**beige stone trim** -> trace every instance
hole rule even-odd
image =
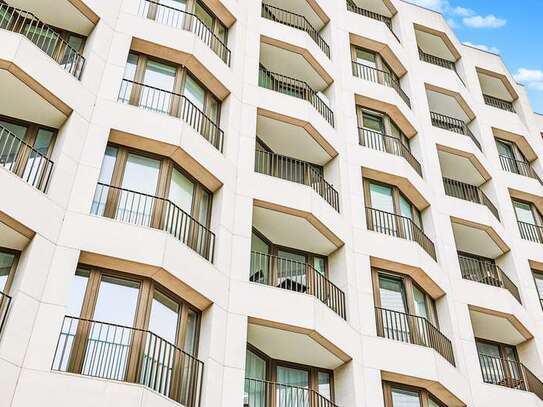
[[[83,0],[69,0],[67,1],[73,5],[77,10],[91,22],[95,25],[99,22],[100,19],[98,15],[89,7],[85,4]]]
[[[18,233],[29,239],[33,238],[36,233],[26,226],[4,213],[0,211],[0,223],[4,224]]]
[[[472,228],[481,230],[487,233],[487,234],[501,250],[503,254],[508,253],[511,249],[506,243],[499,235],[491,226],[482,224],[464,219],[459,218],[451,216],[451,222],[454,223]]]
[[[452,147],[446,146],[440,144],[436,144],[437,150],[462,157],[470,161],[471,163],[476,169],[481,176],[487,181],[492,178],[490,174],[479,160],[474,154],[467,151],[456,149]]]
[[[305,0],[321,20],[325,26],[327,24],[330,22],[330,18],[328,16],[320,6],[316,0]]]
[[[492,131],[495,137],[513,142],[515,144],[516,144],[528,161],[531,162],[537,160],[538,156],[528,141],[525,136],[514,133],[504,130],[492,127]]]
[[[414,24],[415,30],[427,33],[435,36],[440,37],[455,59],[455,62],[461,58],[461,55],[452,42],[447,34],[444,32],[428,27],[415,23]]]
[[[425,82],[426,89],[432,91],[446,95],[451,97],[455,99],[464,112],[468,117],[470,121],[475,119],[476,115],[465,100],[460,93],[448,89],[442,88]]]
[[[482,68],[478,67],[476,67],[476,69],[477,73],[495,78],[501,81],[504,85],[510,94],[513,100],[517,100],[519,97],[518,93],[516,91],[511,83],[505,74],[502,74]]]
[[[355,103],[363,107],[385,113],[391,118],[407,137],[411,138],[417,134],[417,130],[415,128],[407,118],[396,105],[385,102],[381,100],[371,98],[366,96],[355,94]]]
[[[533,339],[533,336],[529,330],[520,322],[515,315],[506,313],[499,311],[485,308],[469,304],[468,307],[470,311],[478,312],[484,314],[501,318],[508,320],[518,332],[525,340],[529,340]]]
[[[407,72],[406,68],[388,45],[375,40],[352,33],[350,33],[349,36],[351,44],[360,47],[368,49],[380,54],[398,77],[404,76]]]

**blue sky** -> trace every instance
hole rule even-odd
[[[446,16],[461,41],[499,53],[519,83],[523,83],[527,87],[534,111],[543,113],[543,0],[518,0],[514,1],[498,0],[407,0],[413,3],[440,11]]]

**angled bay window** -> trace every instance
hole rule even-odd
[[[73,280],[68,304],[53,362],[53,369],[101,378],[142,384],[187,406],[198,406],[203,364],[196,357],[199,322],[199,311],[152,280],[80,265]]]
[[[543,309],[543,271],[537,270],[532,270],[534,281],[537,291],[540,303]]]
[[[523,239],[538,243],[543,243],[543,217],[539,211],[533,203],[516,199],[513,199],[513,205],[517,219],[521,236]]]
[[[445,404],[442,403],[429,392],[424,389],[406,385],[388,382],[383,382],[383,386],[385,407],[445,407]]]
[[[326,369],[273,359],[252,345],[247,343],[244,397],[244,406],[257,407],[265,406],[284,407],[335,407],[334,399],[333,372]]]
[[[56,130],[48,127],[35,124],[8,117],[0,116],[0,166],[15,174],[31,185],[40,190],[45,192],[49,183],[53,167],[53,163],[50,159],[56,135]]]
[[[532,168],[529,161],[528,161],[520,148],[514,143],[510,141],[496,138],[496,143],[500,161],[503,170],[513,173],[537,179],[541,182],[538,176]]]
[[[212,195],[207,189],[169,159],[124,147],[115,145],[107,145],[91,210],[92,214],[112,218],[120,221],[164,230],[183,242],[205,258],[212,261],[215,235],[209,230],[211,213]]]
[[[2,333],[4,325],[5,325],[11,301],[11,297],[9,295],[9,291],[13,281],[18,259],[18,252],[0,247],[0,334]]]
[[[220,101],[193,76],[185,67],[160,60],[141,54],[131,52],[128,56],[123,79],[118,99],[120,102],[138,106],[144,109],[181,118],[197,131],[216,148],[222,151],[223,133],[219,127],[220,113]]]

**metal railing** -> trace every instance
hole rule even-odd
[[[492,286],[506,289],[521,303],[520,296],[518,288],[503,271],[502,269],[493,262],[483,260],[461,255],[459,254],[458,256],[461,272],[464,279]]]
[[[398,78],[390,73],[376,68],[372,67],[353,61],[352,60],[352,65],[353,75],[362,79],[383,85],[393,88],[409,107],[411,107],[410,99],[407,95],[402,89]]]
[[[528,391],[533,393],[543,400],[543,382],[523,364],[515,360],[502,358],[483,354],[479,354],[479,358],[483,380],[485,383],[497,385],[519,390]]]
[[[12,300],[10,296],[0,291],[0,336],[6,323],[9,310],[11,303]]]
[[[316,110],[325,118],[332,127],[334,127],[334,113],[330,108],[306,82],[277,73],[272,72],[261,66],[259,67],[259,86],[278,92],[305,100],[311,103]]]
[[[98,182],[91,208],[91,214],[111,218],[123,222],[162,230],[167,232],[188,246],[209,261],[213,262],[215,243],[215,234],[170,200],[135,191],[108,185]]]
[[[482,147],[479,141],[475,137],[465,122],[461,120],[438,113],[430,111],[432,125],[436,127],[460,134],[465,135],[471,138],[478,148],[482,151]]]
[[[439,57],[429,54],[425,52],[420,48],[418,49],[419,53],[419,57],[422,61],[435,65],[455,71],[456,71],[456,66],[455,62]]]
[[[65,40],[51,27],[42,21],[32,13],[27,11],[10,6],[0,1],[0,29],[4,29],[24,36],[44,52],[65,70],[76,78],[80,80],[85,63],[85,58]]]
[[[224,133],[217,124],[184,95],[165,90],[123,78],[121,85],[118,98],[118,102],[127,103],[151,111],[170,115],[182,119],[201,135],[217,149],[222,152],[223,146]]]
[[[307,33],[325,54],[330,59],[330,48],[320,34],[303,15],[298,14],[273,6],[264,1],[262,2],[261,13],[262,17],[303,31]]]
[[[281,407],[337,407],[337,405],[314,390],[303,387],[283,384],[260,379],[246,378],[244,388],[244,396],[243,407],[268,407],[272,406]]]
[[[309,186],[338,212],[340,211],[339,202],[339,193],[335,190],[333,186],[326,181],[323,176],[313,164],[286,156],[256,149],[255,152],[255,171],[264,174]]]
[[[418,226],[409,218],[392,213],[376,209],[370,207],[366,207],[366,214],[367,228],[372,231],[416,242],[420,246],[437,262],[436,252],[434,243],[425,234],[419,226]]]
[[[483,94],[484,101],[486,105],[496,108],[514,113],[516,113],[515,109],[514,108],[513,102],[508,101],[497,98],[489,95]]]
[[[142,16],[162,24],[170,26],[175,28],[193,32],[198,37],[217,55],[229,66],[231,61],[231,52],[223,41],[217,36],[216,36],[208,26],[194,14],[151,0],[140,0],[138,14]]]
[[[301,293],[312,295],[328,306],[331,310],[338,314],[341,318],[346,319],[346,313],[345,296],[344,292],[331,282],[324,275],[320,273],[310,264],[276,256],[252,251],[251,256],[250,281]]]
[[[455,360],[451,341],[433,325],[426,318],[401,312],[383,308],[375,307],[377,328],[377,334],[382,337],[389,339],[432,348],[453,365],[455,365]]]
[[[141,384],[188,407],[198,407],[200,402],[204,363],[176,346],[149,331],[115,324],[66,316],[62,325],[51,370],[80,374],[105,379]]]
[[[500,154],[499,157],[501,165],[503,170],[513,173],[528,177],[533,178],[539,181],[543,186],[543,182],[541,179],[533,169],[529,162],[519,160]]]
[[[476,186],[459,181],[443,177],[444,187],[446,195],[479,204],[485,205],[499,221],[500,219],[498,209],[480,188]]]
[[[360,7],[355,4],[353,0],[346,0],[347,7],[348,11],[350,11],[363,16],[382,22],[385,24],[396,38],[399,42],[399,39],[396,35],[393,30],[392,24],[392,20],[391,18],[369,10]]]
[[[422,177],[422,172],[421,165],[412,154],[408,148],[402,143],[400,139],[378,132],[364,128],[358,128],[359,134],[359,141],[360,145],[376,150],[402,157],[409,163],[418,174]]]
[[[0,124],[0,166],[13,173],[29,184],[41,191],[46,192],[49,183],[53,168],[53,163],[47,156],[31,146],[6,128]]]
[[[543,227],[535,224],[518,221],[519,228],[521,236],[523,239],[537,243],[543,244]]]

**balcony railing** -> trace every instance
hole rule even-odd
[[[105,379],[141,384],[188,407],[199,407],[204,364],[203,363],[174,345],[149,331],[103,322],[89,320],[66,316],[63,322],[53,361],[52,370],[67,372]]]
[[[514,113],[516,113],[512,102],[504,100],[491,96],[483,94],[484,100],[486,105],[496,108]]]
[[[315,297],[325,304],[342,318],[346,320],[345,296],[344,292],[336,286],[310,264],[267,254],[251,251],[251,258],[250,281],[301,293],[309,294]]]
[[[280,74],[269,71],[260,65],[259,72],[259,86],[278,92],[305,100],[311,103],[316,110],[325,118],[332,127],[334,127],[334,116],[333,112],[328,106],[306,82]]]
[[[306,32],[325,54],[330,59],[330,48],[320,34],[303,15],[298,14],[276,7],[262,1],[261,13],[262,17]]]
[[[188,124],[208,141],[217,149],[222,152],[223,146],[224,133],[217,124],[185,96],[174,92],[161,89],[126,79],[123,79],[119,93],[118,102],[126,103],[140,107],[146,110],[166,114],[180,118]]]
[[[0,292],[0,336],[6,323],[9,310],[11,302],[11,297],[1,291]]]
[[[50,179],[53,168],[53,162],[45,155],[28,144],[5,127],[0,124],[0,166],[20,177],[26,182],[41,191],[46,192]]]
[[[64,69],[76,78],[80,80],[85,63],[85,58],[56,32],[52,27],[41,21],[33,13],[10,6],[0,1],[0,29],[5,29],[23,35],[43,51]]]
[[[441,114],[434,112],[430,112],[432,125],[436,127],[460,134],[465,135],[471,138],[478,148],[482,151],[482,147],[479,141],[475,137],[465,122],[461,120]]]
[[[369,207],[366,207],[366,212],[367,228],[372,231],[416,242],[420,246],[437,262],[436,252],[434,243],[425,234],[419,226],[418,226],[409,218]]]
[[[540,379],[536,376],[523,364],[514,360],[501,358],[483,354],[479,354],[479,358],[483,380],[486,383],[497,385],[519,390],[528,391],[533,393],[543,400],[543,384]]]
[[[231,52],[223,41],[213,33],[207,25],[194,14],[151,0],[140,0],[138,14],[142,16],[162,24],[192,32],[197,36],[217,55],[230,67]]]
[[[363,16],[382,22],[385,24],[396,38],[399,42],[399,38],[396,35],[393,30],[392,24],[392,20],[391,18],[369,10],[360,7],[355,4],[353,0],[346,0],[347,7],[348,11],[350,11]]]
[[[255,152],[255,171],[264,174],[309,186],[338,212],[340,211],[339,204],[339,193],[335,190],[333,186],[326,181],[321,173],[311,163],[285,156],[257,149]]]
[[[521,236],[523,239],[537,243],[543,244],[543,227],[535,224],[518,221],[519,228]]]
[[[91,209],[91,214],[111,218],[123,222],[162,230],[167,232],[188,246],[209,261],[213,262],[215,242],[215,234],[174,203],[165,198],[158,197],[135,191],[99,183],[98,182]]]
[[[337,405],[315,391],[304,387],[288,385],[259,379],[245,378],[243,407],[267,407],[271,406],[280,407],[337,407]]]
[[[446,195],[486,206],[499,221],[500,219],[497,208],[495,206],[479,187],[444,177],[443,181]]]
[[[418,174],[422,177],[422,172],[421,165],[412,154],[408,148],[397,138],[364,128],[359,128],[359,141],[360,145],[376,150],[402,157],[409,163]]]
[[[377,334],[382,337],[407,343],[419,345],[431,348],[437,352],[453,365],[455,364],[452,342],[425,318],[418,316],[383,308],[375,307],[377,328]]]
[[[399,80],[395,76],[388,72],[353,61],[352,60],[352,65],[353,75],[362,79],[383,85],[393,88],[409,107],[411,107],[410,99],[407,95],[402,89],[400,85]]]
[[[439,57],[426,53],[420,48],[418,49],[419,53],[419,57],[422,61],[435,65],[448,69],[455,71],[456,71],[456,66],[455,62]]]
[[[506,289],[521,303],[520,295],[518,288],[501,269],[495,263],[461,255],[458,256],[461,272],[464,279],[492,286]]]
[[[539,181],[543,186],[543,182],[541,179],[533,169],[529,162],[519,160],[503,155],[499,155],[501,165],[503,170],[513,173],[528,177],[533,178]]]

